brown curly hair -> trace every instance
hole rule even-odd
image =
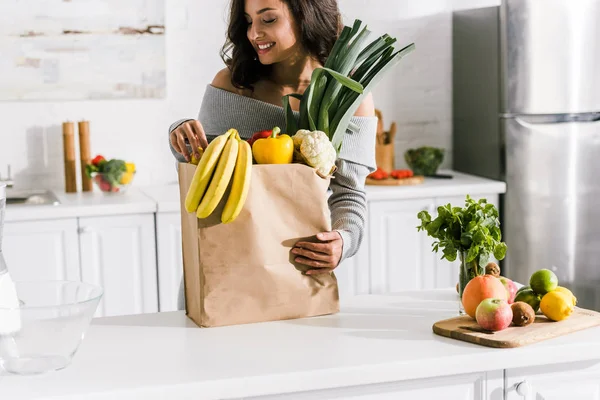
[[[310,55],[316,59],[323,65],[331,51],[343,27],[342,18],[338,6],[337,0],[282,0],[288,7],[293,17],[300,29],[300,42]],[[253,90],[253,84],[261,79],[270,75],[272,65],[264,65],[257,59],[255,51],[247,36],[248,23],[244,14],[245,10],[245,0],[231,0],[229,23],[227,34],[227,39],[221,51],[221,57],[231,72],[232,83],[236,88]]]

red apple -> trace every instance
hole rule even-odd
[[[479,304],[476,310],[476,322],[484,329],[491,331],[499,331],[507,328],[511,324],[513,316],[512,309],[506,300],[497,298],[487,298]]]
[[[513,281],[508,278],[501,276],[498,278],[502,283],[507,291],[507,300],[509,304],[513,304],[516,294],[517,290],[518,290],[516,285]]]

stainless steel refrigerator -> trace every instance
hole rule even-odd
[[[453,19],[453,161],[456,170],[505,181],[508,190],[501,200],[500,210],[503,236],[508,246],[507,256],[501,265],[504,275],[527,285],[531,273],[542,268],[552,269],[559,278],[559,284],[573,290],[582,307],[600,310],[600,0],[503,0],[500,6],[454,12]]]

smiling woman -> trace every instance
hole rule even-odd
[[[265,0],[248,1],[242,0],[233,0],[231,7],[231,16],[228,32],[228,39],[222,51],[222,58],[230,68],[233,85],[240,89],[249,89],[262,78],[267,78],[274,74],[273,80],[277,80],[280,71],[290,67],[301,68],[306,61],[323,66],[343,26],[336,0],[299,0],[295,1]],[[293,75],[299,75],[300,70]]]
[[[190,161],[190,152],[199,157],[199,148],[204,149],[212,139],[234,126],[242,138],[249,139],[256,132],[286,125],[286,113],[281,99],[288,94],[303,94],[310,83],[313,71],[324,66],[343,27],[337,0],[232,0],[226,41],[220,53],[227,67],[218,72],[205,92],[198,119],[176,121],[169,129],[170,147],[179,162]],[[366,209],[366,196],[364,186],[366,176],[375,170],[375,135],[377,124],[372,97],[367,94],[350,121],[353,127],[344,138],[344,143],[336,161],[336,171],[330,184],[331,194],[328,200],[331,216],[332,231],[316,234],[316,243],[298,242],[292,250],[296,262],[308,266],[308,274],[329,273],[345,259],[354,255],[362,243]],[[295,119],[299,117],[299,100],[289,97]],[[179,306],[183,307],[181,291]]]

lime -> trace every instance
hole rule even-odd
[[[518,291],[515,297],[514,302],[520,301],[528,304],[533,308],[534,312],[538,311],[540,305],[541,297],[534,292],[531,288],[527,287],[523,287],[520,291]]]
[[[516,295],[525,290],[531,290],[531,287],[529,286],[522,286],[522,287],[518,289],[515,295]]]
[[[543,314],[549,319],[555,321],[560,321],[569,317],[572,312],[574,307],[572,299],[568,294],[560,291],[551,291],[544,295],[540,304],[540,308]]]
[[[542,269],[533,273],[530,278],[530,286],[535,293],[540,295],[544,295],[549,292],[553,291],[558,285],[558,279],[554,272],[550,270],[546,269]]]
[[[554,291],[559,292],[561,292],[567,295],[572,299],[573,305],[576,305],[577,303],[577,299],[574,295],[570,290],[566,288],[561,286],[557,286]]]

